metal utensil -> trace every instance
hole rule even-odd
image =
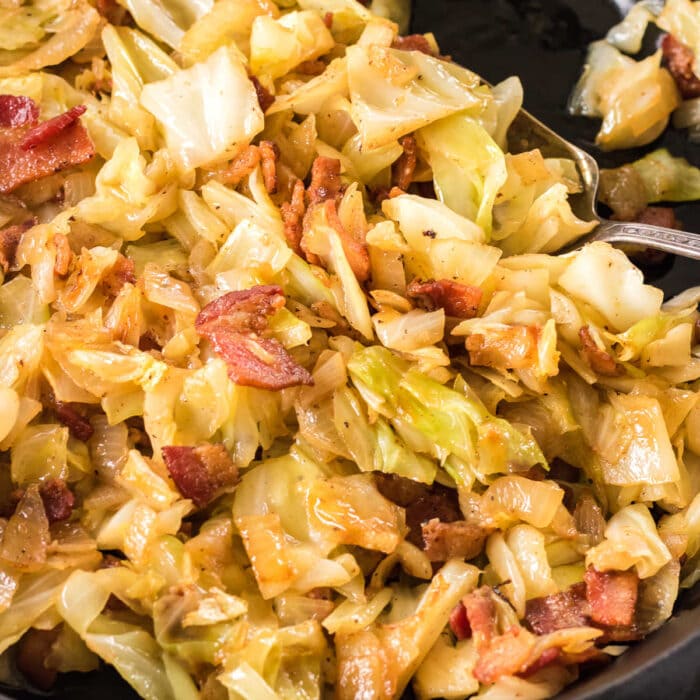
[[[595,219],[600,223],[594,230],[560,252],[566,252],[593,241],[602,241],[614,244],[633,244],[700,260],[700,235],[653,225],[613,221],[602,218],[596,211],[596,197],[599,181],[599,170],[595,159],[587,153],[564,139],[522,108],[508,131],[509,151],[516,153],[539,148],[544,157],[568,158],[575,161],[581,178],[582,192],[570,197],[571,208],[579,218],[588,221]]]

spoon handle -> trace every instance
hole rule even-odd
[[[601,241],[612,243],[624,243],[638,245],[675,254],[689,258],[700,260],[700,235],[652,225],[602,220],[590,240]]]

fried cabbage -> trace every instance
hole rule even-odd
[[[575,163],[539,151],[509,152],[508,129],[524,100],[517,77],[493,87],[441,55],[434,35],[405,35],[408,2],[340,0],[131,0],[95,3],[34,0],[0,8],[0,156],[29,162],[27,181],[0,195],[0,647],[0,682],[50,684],[58,674],[111,665],[139,696],[155,700],[398,697],[411,685],[417,698],[550,697],[576,678],[579,659],[614,656],[606,635],[639,639],[669,618],[679,589],[700,579],[700,361],[697,343],[699,289],[665,300],[621,251],[601,242],[554,256],[597,224],[575,217],[568,198],[582,190]],[[604,148],[645,143],[663,128],[678,96],[657,54],[638,62],[617,51],[635,52],[651,11],[645,3],[592,50],[575,102],[579,112],[605,117],[599,142]],[[661,150],[630,165],[648,203],[696,197],[697,169]],[[41,157],[71,137],[87,146],[85,160],[69,158],[41,177]],[[687,3],[669,2],[658,22],[670,26],[690,13]],[[614,627],[601,592],[623,594]],[[562,600],[572,609],[564,628],[548,629]],[[680,39],[695,47],[690,18]]]

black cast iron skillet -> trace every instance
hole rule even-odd
[[[598,125],[590,120],[568,117],[565,111],[567,98],[580,70],[588,43],[602,36],[620,17],[618,6],[612,0],[414,0],[412,30],[418,32],[434,31],[443,52],[494,83],[510,75],[519,74],[525,88],[525,107],[549,126],[596,157],[602,167],[611,167],[638,158],[641,152],[629,151],[602,155],[592,144]],[[656,700],[662,698],[689,700],[700,697],[700,585],[681,596],[674,616],[665,626],[631,649],[607,668],[579,682],[559,696],[561,700]],[[105,669],[90,674],[67,674],[61,677],[55,690],[49,696],[26,690],[0,690],[0,699],[32,700],[43,697],[77,700],[133,700],[137,697],[112,669]],[[691,260],[669,258],[663,266],[647,270],[647,279],[664,288],[668,296],[700,283],[700,264]],[[692,163],[700,166],[700,147],[688,144],[683,134],[671,131],[652,147],[665,144],[675,155],[684,155]],[[677,214],[686,230],[700,232],[700,203],[677,206]],[[645,38],[645,51],[654,51],[656,35],[651,29]]]

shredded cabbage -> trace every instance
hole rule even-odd
[[[700,420],[697,287],[666,302],[621,251],[599,242],[565,255],[552,255],[596,226],[575,216],[568,198],[582,191],[575,162],[535,150],[513,154],[508,131],[523,101],[522,85],[514,76],[494,87],[442,56],[433,34],[404,37],[409,4],[403,0],[126,0],[120,4],[35,0],[0,8],[0,114],[28,123],[1,128],[0,153],[38,153],[11,145],[39,122],[87,109],[58,136],[42,126],[29,137],[86,139],[85,163],[65,164],[0,196],[0,588],[0,680],[20,680],[36,641],[47,645],[40,661],[48,676],[111,665],[139,696],[155,700],[398,697],[411,685],[417,698],[548,698],[577,677],[577,659],[617,653],[607,643],[594,585],[621,582],[637,602],[630,624],[613,626],[621,636],[641,637],[669,619],[679,589],[700,579]],[[693,49],[698,43],[695,5],[669,1],[657,21],[645,1],[593,48],[573,102],[577,111],[605,119],[598,143],[605,148],[646,143],[663,129],[679,98],[657,54],[638,61],[619,52],[636,52],[647,22],[656,21]],[[700,193],[697,168],[658,149],[625,168],[638,187],[633,203],[692,200]],[[575,602],[587,586],[586,623],[535,635],[532,614],[556,610],[558,593]],[[696,108],[686,105],[676,120],[689,120]]]

